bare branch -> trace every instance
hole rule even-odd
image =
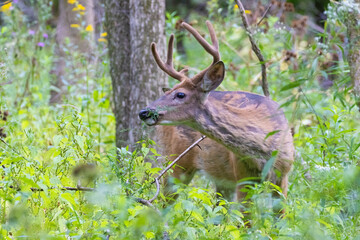
[[[62,190],[79,191],[95,191],[95,188],[83,187],[79,186],[77,187],[62,187]]]
[[[6,1],[2,0],[4,1],[0,1],[0,7],[7,4],[12,2],[14,0],[4,0]]]
[[[272,7],[272,3],[270,2],[268,6],[263,15],[256,25],[259,26],[262,21],[266,16],[268,12],[271,8]]]
[[[198,145],[198,143],[199,143],[207,137],[203,135],[202,137],[195,142],[190,146],[182,153],[170,164],[169,164],[167,168],[164,169],[154,181],[153,183],[160,180],[160,179],[174,164],[178,161],[188,152],[194,147]]]
[[[7,84],[11,84],[14,82],[12,80],[2,83],[0,83],[0,86],[9,85]]]
[[[202,140],[206,138],[206,136],[203,136],[195,142],[190,146],[182,153],[166,168],[159,174],[152,183],[156,183],[157,189],[156,193],[155,193],[154,197],[149,200],[147,200],[140,198],[135,198],[136,201],[142,204],[152,208],[159,212],[159,211],[156,207],[152,205],[152,203],[158,196],[160,192],[160,185],[159,181],[162,176],[178,161],[188,152],[194,147],[200,145],[198,145]]]
[[[148,201],[151,203],[158,197],[158,196],[160,192],[160,187],[159,180],[156,178],[155,180],[157,188],[156,194],[155,194],[153,198]]]
[[[68,187],[64,186],[59,188],[60,190],[79,191],[93,191],[97,190],[95,188],[83,187],[80,186],[76,187]],[[33,192],[45,191],[41,188],[36,188],[32,187],[29,189]],[[21,191],[21,189],[12,185],[10,185],[9,188],[14,189],[18,190],[16,191]],[[54,187],[50,187],[49,190],[58,189],[58,188]],[[5,188],[0,186],[0,189],[4,189]]]
[[[247,18],[245,12],[245,10],[240,0],[235,0],[235,1],[238,6],[244,27],[249,38],[252,48],[252,49],[260,61],[262,74],[262,88],[265,96],[267,97],[271,94],[269,94],[269,89],[267,80],[266,69],[265,60],[259,48],[255,42],[255,41],[250,30]]]
[[[66,187],[64,186],[60,188],[61,190],[78,191],[95,191],[95,188],[81,187],[82,186],[74,187]],[[44,191],[44,189],[38,188],[30,188],[30,190],[34,192],[39,191]],[[48,188],[51,189],[57,189],[54,187],[50,187],[52,188]]]
[[[152,204],[149,200],[147,200],[140,198],[135,198],[135,201],[140,203],[144,205],[152,208],[158,212],[160,211],[153,205]]]

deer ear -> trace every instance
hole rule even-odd
[[[225,73],[225,67],[223,62],[221,61],[220,61],[211,66],[210,68],[206,73],[204,77],[202,82],[200,83],[201,85],[201,89],[205,92],[209,92],[216,89],[221,83],[223,81]]]

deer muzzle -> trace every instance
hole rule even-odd
[[[139,118],[143,121],[148,125],[151,126],[157,124],[159,118],[159,114],[156,110],[147,108],[146,109],[142,109],[139,113]]]

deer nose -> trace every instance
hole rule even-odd
[[[147,109],[142,109],[139,113],[139,118],[142,120],[144,120],[148,118],[149,116],[149,110]]]

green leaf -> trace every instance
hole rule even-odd
[[[271,157],[266,163],[262,171],[261,176],[261,181],[265,181],[266,177],[270,171],[276,159],[278,152],[277,150],[276,150],[272,152],[272,156]]]
[[[146,239],[151,239],[155,238],[155,234],[152,232],[146,232],[145,235]]]
[[[47,196],[48,194],[48,187],[44,184],[40,182],[36,183],[38,184],[39,188],[41,188]]]
[[[302,80],[298,80],[293,82],[292,82],[286,85],[280,89],[281,92],[284,91],[292,89],[297,87],[301,85],[304,81]]]
[[[62,199],[69,203],[73,206],[76,206],[76,203],[73,195],[69,193],[62,193],[61,196]]]
[[[77,135],[74,137],[78,145],[83,152],[84,150],[85,144],[85,140],[86,140],[84,136]]]
[[[56,157],[61,153],[57,148],[53,147],[51,148],[45,153],[44,157],[46,160],[51,159]]]
[[[269,132],[264,139],[265,140],[269,137],[281,131],[282,130],[274,130],[276,131]]]
[[[317,221],[325,226],[330,229],[332,228],[332,225],[328,223],[321,219],[316,219]]]
[[[53,138],[53,142],[54,146],[58,146],[63,138],[63,136],[61,135],[55,135]]]
[[[200,215],[202,214],[200,214],[196,211],[192,211],[191,214],[192,218],[193,217],[198,221],[202,223],[204,223],[204,218]]]
[[[32,179],[25,177],[21,177],[20,180],[24,183],[30,186],[31,187],[36,188],[40,188],[38,184],[35,183]]]
[[[99,94],[98,90],[94,90],[93,94],[93,98],[94,102],[97,102],[99,98]]]
[[[310,71],[308,73],[308,77],[311,78],[317,69],[318,65],[318,58],[316,57],[313,62],[311,66]]]

